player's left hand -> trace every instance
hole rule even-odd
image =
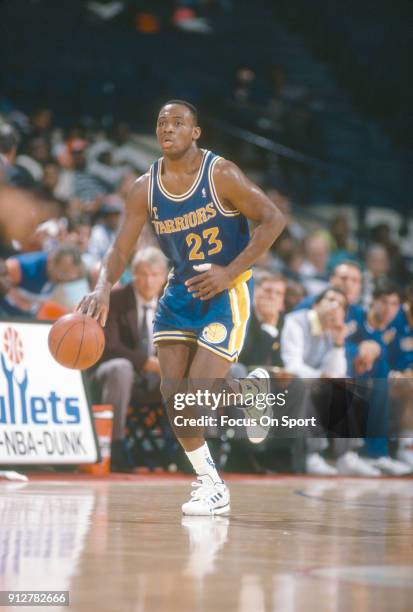
[[[233,281],[226,268],[227,267],[212,264],[208,270],[188,279],[185,283],[187,289],[193,296],[202,300],[208,300],[229,287]]]

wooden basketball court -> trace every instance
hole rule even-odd
[[[179,505],[188,498],[190,480],[182,478],[134,477],[105,480],[55,476],[46,480],[31,478],[28,483],[0,482],[0,590],[69,590],[71,609],[81,611],[187,612],[222,611],[253,612],[275,611],[286,612],[408,611],[413,609],[413,479],[321,479],[290,477],[270,478],[228,478],[232,496],[232,511],[229,517],[182,517]]]

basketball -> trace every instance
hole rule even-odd
[[[72,313],[59,318],[50,330],[48,338],[48,344],[50,352],[57,362],[67,368],[82,370],[89,368],[96,363],[103,353],[105,342],[105,338],[102,328],[96,320],[83,314],[77,313]]]

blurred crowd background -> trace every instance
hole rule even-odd
[[[270,368],[274,379],[287,380],[303,400],[303,414],[311,414],[315,401],[309,385],[300,388],[300,381],[333,379],[357,381],[357,394],[370,413],[370,434],[329,440],[328,431],[308,441],[269,441],[254,448],[225,434],[215,438],[215,453],[221,469],[265,472],[289,469],[327,475],[404,475],[413,471],[412,363],[413,359],[412,223],[411,219],[412,157],[411,91],[408,84],[410,3],[402,1],[395,6],[347,2],[345,9],[339,1],[235,2],[230,0],[53,2],[49,0],[4,1],[0,6],[2,69],[0,76],[0,315],[2,319],[53,320],[72,309],[96,281],[100,263],[117,231],[129,188],[159,155],[153,132],[159,106],[169,98],[185,98],[199,107],[203,134],[201,145],[235,161],[268,195],[288,218],[283,234],[255,266],[254,312],[240,362],[233,370],[234,376],[243,376],[256,364]],[[115,291],[106,333],[106,351],[101,361],[88,375],[96,400],[115,405],[113,470],[186,468],[164,415],[159,392],[159,367],[152,342],[150,321],[166,280],[167,266],[148,224]],[[124,320],[128,308],[138,316]],[[395,30],[400,44],[394,45]]]

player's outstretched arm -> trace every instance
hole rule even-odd
[[[97,283],[94,291],[86,295],[77,306],[77,311],[93,317],[104,326],[108,315],[110,292],[113,285],[119,278],[124,270],[147,218],[148,190],[149,174],[145,174],[135,182],[127,198],[124,217],[116,237],[102,262]]]
[[[249,219],[255,222],[256,226],[253,232],[251,240],[246,247],[230,264],[225,267],[214,265],[208,271],[191,278],[186,283],[188,290],[195,292],[194,296],[203,299],[209,299],[230,286],[233,281],[242,273],[250,268],[273,243],[285,227],[285,219],[283,214],[258,186],[251,182],[239,168],[232,162],[222,159],[217,162],[214,171],[214,180],[218,196],[224,207],[239,211]]]

